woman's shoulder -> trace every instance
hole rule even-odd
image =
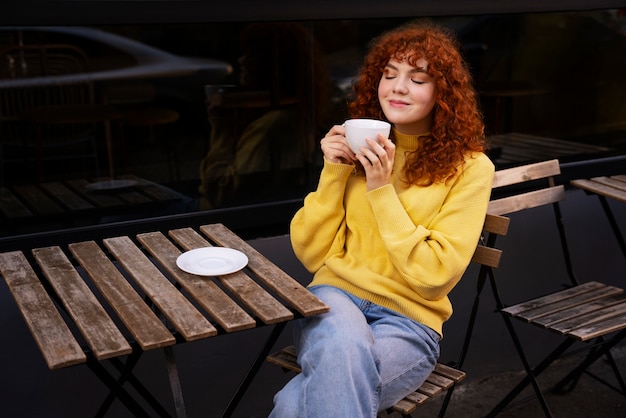
[[[473,152],[466,155],[465,163],[463,169],[464,173],[469,171],[478,173],[480,172],[493,173],[495,170],[495,166],[491,159],[483,152]]]

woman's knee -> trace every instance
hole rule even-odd
[[[300,403],[303,395],[300,393],[301,387],[301,375],[296,375],[293,379],[286,384],[280,391],[276,393],[273,400],[274,402],[274,406],[268,418],[276,418],[295,417],[299,416],[299,412],[301,409]]]
[[[371,334],[371,330],[366,321],[363,314],[353,300],[344,292],[336,288],[328,286],[317,286],[311,289],[316,295],[330,307],[329,312],[302,320],[298,332],[299,336],[310,341],[342,339],[347,339],[348,341],[356,336],[367,335]]]

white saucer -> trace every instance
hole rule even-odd
[[[136,180],[126,179],[116,179],[114,180],[108,180],[91,183],[87,184],[85,187],[90,190],[110,190],[121,189],[131,187],[137,185],[138,182]]]
[[[182,270],[189,273],[198,275],[207,276],[223,275],[235,272],[246,266],[248,262],[247,256],[243,253],[235,249],[220,247],[204,247],[185,252],[178,257],[176,261],[177,266]]]

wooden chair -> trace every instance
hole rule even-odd
[[[0,79],[9,79],[63,75],[81,73],[88,70],[88,57],[81,49],[73,45],[65,44],[25,44],[20,45],[13,45],[0,50]]]
[[[521,391],[529,385],[533,386],[536,395],[546,416],[552,415],[537,379],[538,375],[579,342],[591,343],[588,353],[582,362],[552,389],[558,391],[571,390],[588,367],[604,355],[613,369],[620,388],[616,390],[626,394],[626,387],[609,350],[626,336],[626,298],[622,289],[595,281],[580,284],[575,275],[567,242],[559,204],[565,197],[564,185],[556,185],[554,177],[561,174],[558,159],[497,171],[493,184],[494,194],[501,191],[503,197],[492,198],[489,207],[489,214],[505,215],[546,205],[552,206],[567,276],[566,289],[507,306],[501,297],[494,271],[489,269],[488,275],[498,311],[502,316],[527,374],[493,409],[487,416],[495,416],[513,401]],[[564,336],[563,341],[535,366],[531,367],[525,352],[525,347],[513,324],[513,319],[531,324],[550,333]],[[536,347],[540,340],[536,338],[526,343]],[[554,289],[562,289],[556,281]],[[462,361],[468,348],[464,347]],[[467,333],[471,337],[471,328]]]
[[[119,120],[122,152],[126,171],[129,170],[126,150],[129,133],[136,135],[139,130],[144,130],[151,146],[155,144],[158,138],[165,151],[171,180],[179,180],[177,145],[172,135],[166,135],[162,137],[155,136],[155,128],[160,127],[170,127],[180,121],[180,114],[176,109],[159,106],[155,103],[157,95],[156,87],[152,84],[135,82],[126,83],[112,84],[103,88],[102,96],[105,103],[113,105],[120,109],[123,115]]]
[[[430,399],[434,398],[450,389],[457,383],[464,379],[466,375],[463,371],[445,364],[438,363],[435,369],[424,384],[411,394],[393,406],[389,412],[398,412],[404,417],[410,417],[417,407],[423,404]],[[509,223],[509,218],[496,215],[487,215],[483,230],[484,234],[477,246],[471,262],[480,264],[479,277],[484,277],[490,269],[498,267],[503,251],[494,247],[496,237],[506,235]],[[267,361],[281,367],[286,371],[300,373],[301,369],[297,362],[297,354],[293,346],[288,346],[268,356]]]
[[[30,118],[31,113],[46,114],[48,109],[62,106],[80,109],[95,103],[94,85],[90,82],[42,82],[42,77],[78,74],[89,70],[87,54],[75,46],[62,44],[44,44],[40,45],[14,45],[0,51],[0,78],[16,78],[26,79],[36,77],[38,81],[26,86],[0,87],[0,183],[4,184],[5,174],[11,172],[14,180],[23,181],[27,175],[36,174],[36,180],[43,179],[46,164],[54,166],[56,170],[67,171],[77,163],[82,172],[89,172],[99,176],[98,157],[94,123],[66,123],[49,116],[53,120],[45,122]]]

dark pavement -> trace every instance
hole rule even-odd
[[[0,349],[3,377],[0,381],[0,418],[79,418],[93,416],[106,394],[104,386],[83,366],[53,371],[48,370],[3,281],[0,285],[0,327],[2,334]],[[238,381],[253,358],[261,339],[269,332],[269,328],[255,330],[186,344],[174,348],[189,417],[219,417]],[[469,377],[457,387],[447,417],[482,417],[522,377],[521,366],[501,318],[493,312],[494,304],[488,287],[483,298],[473,342],[464,368]],[[543,208],[512,216],[510,235],[501,241],[504,257],[497,276],[503,279],[505,300],[516,301],[557,288],[562,281],[552,282],[564,270],[554,259],[556,242],[547,237],[552,225]],[[584,282],[593,278],[621,286],[626,285],[626,261],[615,243],[597,200],[578,190],[570,190],[562,208],[580,278]],[[546,395],[556,417],[626,417],[625,398],[599,384],[591,377],[585,375],[573,391],[565,395]],[[272,396],[291,376],[266,362],[233,417],[265,417],[270,409]],[[456,312],[446,325],[441,358],[443,362],[454,360],[461,345],[464,327],[473,297],[474,278],[472,269],[450,295]],[[136,370],[138,376],[173,413],[173,408],[162,352],[145,352]],[[254,239],[250,244],[302,282],[308,281],[308,274],[293,257],[287,236]],[[557,337],[538,332],[525,324],[517,324],[522,338],[529,343],[529,356],[533,362],[558,343]],[[531,400],[502,413],[501,417],[530,417],[543,416],[536,400]],[[546,389],[568,370],[576,358],[570,357],[554,365],[541,380]],[[620,344],[613,353],[622,371],[626,371],[626,345]],[[413,416],[437,416],[439,400],[423,407]],[[626,205],[615,203],[613,207],[622,228],[626,231]],[[116,400],[107,417],[129,418],[127,411]],[[603,360],[593,366],[602,374],[606,374],[607,366]],[[282,336],[279,345],[289,344],[290,334],[288,329]],[[531,262],[527,253],[531,250],[539,250],[539,258]]]

